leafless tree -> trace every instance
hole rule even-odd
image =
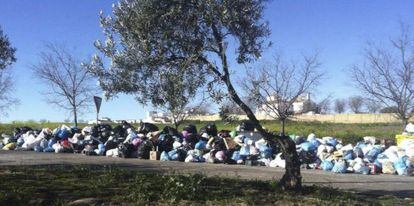
[[[345,100],[343,99],[336,99],[334,103],[334,111],[339,114],[344,113],[346,109],[346,105],[347,105]]]
[[[65,110],[70,111],[73,116],[73,121],[77,127],[78,119],[78,114],[89,107],[92,102],[92,96],[96,94],[97,90],[95,85],[93,83],[93,79],[89,72],[82,67],[80,59],[63,46],[55,44],[47,44],[45,51],[40,53],[40,61],[36,64],[31,66],[35,77],[39,78],[40,81],[48,86],[47,91],[43,91],[48,103],[55,105]]]
[[[368,112],[373,113],[374,113],[374,114],[379,112],[381,108],[381,105],[376,101],[369,99],[367,99],[364,101]]]
[[[400,35],[396,38],[391,39],[388,46],[384,46],[373,43],[368,43],[364,53],[364,60],[363,64],[354,65],[351,70],[351,76],[357,86],[371,98],[388,107],[397,106],[397,111],[396,116],[400,119],[405,126],[414,114],[414,54],[413,39],[408,26],[402,23]]]
[[[284,62],[281,55],[277,54],[271,64],[264,64],[256,68],[252,68],[248,69],[249,76],[241,84],[242,88],[253,98],[258,105],[262,105],[261,108],[265,113],[271,117],[280,121],[282,125],[281,132],[283,136],[285,133],[285,123],[288,118],[293,115],[293,103],[303,97],[304,93],[308,93],[318,85],[323,75],[318,71],[320,64],[317,54],[309,56],[303,56],[303,60],[299,63],[295,63],[289,64]]]
[[[357,113],[355,114],[360,113],[362,112],[362,108],[364,103],[364,99],[360,96],[354,96],[350,97],[348,101],[348,105],[352,112]]]

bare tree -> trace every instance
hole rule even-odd
[[[293,115],[293,103],[318,85],[323,75],[318,70],[320,63],[317,54],[309,56],[303,56],[303,61],[299,64],[286,64],[282,59],[281,55],[277,54],[271,64],[264,64],[258,68],[248,70],[249,74],[247,78],[241,84],[245,91],[256,101],[257,105],[262,105],[261,110],[271,117],[280,121],[282,125],[281,130],[282,136],[285,135],[285,123],[288,118]]]
[[[78,114],[89,107],[92,102],[92,97],[97,91],[90,73],[81,66],[81,60],[71,53],[65,47],[54,44],[46,44],[46,50],[40,53],[40,60],[38,64],[30,66],[32,69],[35,76],[40,79],[42,83],[46,84],[49,88],[44,93],[48,103],[55,105],[65,110],[70,111],[73,116],[73,121],[77,127],[78,119]]]
[[[345,100],[343,99],[336,99],[334,103],[334,111],[339,114],[344,113],[346,109],[346,105],[347,105]]]
[[[9,66],[13,64],[16,60],[15,56],[16,48],[12,47],[10,42],[7,36],[3,34],[2,28],[0,26],[0,110],[3,114],[7,115],[7,110],[13,105],[17,104],[18,100],[12,97],[13,89],[13,82],[11,73],[8,70]]]
[[[374,114],[379,112],[381,108],[381,105],[376,101],[368,99],[367,99],[363,102],[365,102],[366,107],[368,111],[368,112],[373,113],[374,113]]]
[[[357,114],[357,113],[361,113],[362,112],[362,108],[364,103],[364,99],[360,96],[353,96],[351,97],[350,97],[348,101],[348,105],[351,111]]]
[[[414,114],[414,53],[413,40],[408,26],[402,23],[399,37],[391,39],[388,46],[379,46],[374,43],[368,43],[364,53],[364,63],[359,65],[354,65],[351,69],[351,76],[356,85],[371,98],[388,107],[396,106],[397,110],[396,116],[406,125],[408,121]]]

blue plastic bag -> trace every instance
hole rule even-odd
[[[381,152],[381,150],[379,148],[375,147],[369,151],[366,156],[366,157],[370,163],[373,163],[377,157]]]
[[[171,152],[168,152],[169,159],[172,161],[177,161],[178,159],[178,153],[176,149],[173,150],[169,151]]]
[[[43,152],[43,148],[41,146],[37,145],[35,146],[34,147],[34,151],[37,152]]]
[[[317,147],[313,144],[312,144],[309,142],[304,142],[300,144],[302,145],[301,146],[302,150],[307,151],[305,152],[315,151]]]
[[[329,145],[335,147],[337,144],[338,143],[336,139],[334,138],[330,139],[327,140],[327,145]]]
[[[246,156],[250,155],[250,147],[248,146],[242,146],[240,150],[240,155],[242,156]]]
[[[332,172],[337,173],[346,173],[347,169],[347,166],[345,161],[339,161],[335,163],[332,169]]]
[[[343,159],[347,160],[351,160],[354,159],[353,156],[353,151],[351,150],[346,150],[348,151],[344,151],[343,154]]]
[[[206,142],[201,140],[195,144],[195,149],[202,150],[206,149]]]
[[[237,161],[241,159],[240,152],[238,151],[234,151],[231,158],[232,160]]]
[[[322,170],[327,171],[331,171],[334,166],[334,165],[331,161],[325,160],[323,162],[322,160],[321,166]]]
[[[407,175],[407,167],[406,162],[404,158],[399,158],[395,163],[394,161],[393,165],[396,170],[399,176],[400,175]]]
[[[170,161],[170,158],[167,152],[165,151],[163,151],[160,156],[160,161]]]

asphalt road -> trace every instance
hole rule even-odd
[[[280,179],[285,171],[280,168],[256,167],[252,167],[241,165],[233,165],[198,163],[166,162],[146,160],[132,159],[113,158],[98,156],[86,156],[79,154],[68,154],[62,153],[58,154],[52,153],[39,153],[27,151],[0,151],[0,166],[15,165],[54,165],[61,164],[74,165],[79,164],[102,165],[113,165],[151,172],[173,173],[201,173],[210,176],[217,176],[236,177],[246,179],[256,179],[265,180]],[[317,170],[302,170],[303,182],[307,185],[313,185],[326,186],[343,189],[375,195],[384,195],[391,194],[400,197],[407,197],[414,198],[414,177],[391,175],[383,175],[338,174]]]

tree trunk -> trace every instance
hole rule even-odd
[[[285,136],[285,125],[286,121],[287,120],[283,119],[281,121],[281,128],[282,126],[281,135],[284,136]]]
[[[405,128],[408,123],[408,118],[404,117],[402,119],[402,123],[405,131]]]
[[[302,179],[300,171],[300,161],[298,155],[296,151],[296,147],[295,143],[291,140],[289,136],[284,135],[280,137],[280,142],[282,146],[283,154],[286,164],[285,170],[285,174],[284,175],[280,181],[280,185],[281,185],[283,189],[292,190],[300,190],[302,187]]]
[[[75,127],[78,127],[77,112],[77,107],[75,106],[73,107],[74,121]]]
[[[272,134],[268,132],[263,128],[258,120],[252,111],[241,99],[237,93],[231,82],[229,70],[225,50],[223,47],[223,40],[218,29],[215,24],[212,24],[212,28],[215,39],[219,48],[219,55],[221,59],[222,64],[222,68],[224,72],[222,75],[218,74],[220,79],[224,82],[227,87],[228,92],[231,98],[246,114],[249,119],[264,138],[271,141],[275,139],[279,142],[285,155],[286,163],[286,171],[283,177],[280,182],[282,188],[290,190],[297,190],[301,189],[302,185],[300,170],[300,162],[296,151],[296,147],[294,142],[289,137],[283,136],[279,136]]]
[[[290,190],[300,190],[302,187],[302,179],[300,169],[300,161],[296,150],[296,146],[293,140],[290,139],[290,137],[284,135],[284,121],[282,124],[282,136],[278,136],[270,133],[263,129],[263,128],[252,111],[240,98],[236,92],[231,82],[229,77],[225,78],[225,83],[228,89],[228,91],[233,101],[239,105],[245,112],[247,116],[253,123],[255,127],[265,139],[270,140],[275,140],[281,145],[283,154],[285,158],[286,164],[285,173],[283,177],[280,181],[280,184],[283,189]]]

